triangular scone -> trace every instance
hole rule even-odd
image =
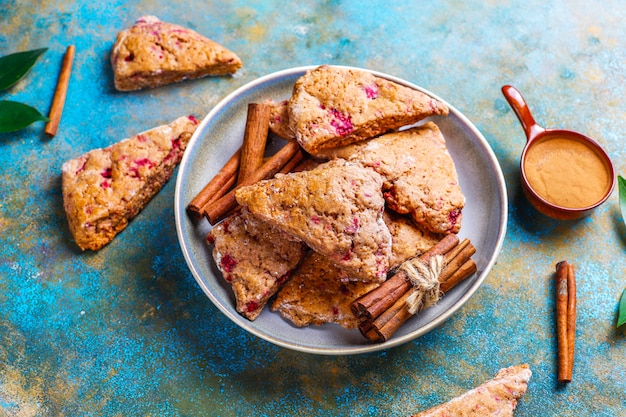
[[[237,202],[248,209],[256,216],[300,239],[314,250],[324,255],[355,278],[370,281],[380,281],[385,279],[391,250],[391,238],[390,233],[382,218],[384,205],[381,176],[372,170],[355,164],[332,161],[309,171],[286,174],[238,189],[236,193]]]
[[[70,230],[78,246],[82,249],[97,250],[111,241],[166,183],[181,159],[188,142],[197,126],[197,120],[192,117],[181,117],[167,125],[162,125],[143,132],[105,148],[96,149],[64,163],[62,167],[62,187],[64,207]]]
[[[190,29],[162,21],[153,16],[145,16],[138,19],[131,28],[123,30],[118,34],[111,53],[111,61],[113,69],[115,88],[120,91],[131,91],[146,88],[152,88],[184,80],[210,76],[233,74],[243,65],[240,58],[230,50]]]
[[[345,328],[357,328],[358,320],[351,310],[351,305],[353,301],[380,285],[375,282],[354,281],[324,256],[312,251],[293,273],[290,279],[282,286],[272,304],[272,310],[279,311],[283,317],[293,322],[296,326],[319,325],[326,323],[337,323]],[[438,242],[439,238],[431,233],[423,231],[416,227],[410,218],[386,211],[383,218],[389,229],[392,236],[392,254],[390,260],[390,270],[408,259],[422,254]]]
[[[438,115],[447,115],[449,110],[445,104],[419,91],[373,75],[368,71],[330,66],[321,66],[307,72],[296,81],[288,105],[289,125],[297,141],[308,152],[315,156],[321,149],[338,147],[373,137],[404,126],[413,124],[429,116]]]
[[[357,161],[381,174],[384,179],[384,196],[389,208],[403,214],[409,214],[418,225],[434,233],[456,233],[460,230],[465,199],[460,186],[454,162],[447,149],[445,139],[438,127],[432,122],[427,122],[422,125],[402,131],[385,134],[373,139],[326,152],[325,157],[337,157]]]
[[[244,208],[240,213],[232,215],[214,227],[207,237],[208,244],[213,244],[213,255],[215,262],[223,277],[231,285],[236,301],[236,310],[242,315],[250,320],[256,319],[268,301],[288,278],[292,270],[297,266],[304,256],[307,248],[301,241],[294,238],[249,214]]]
[[[527,364],[501,369],[494,378],[450,401],[414,415],[411,417],[443,417],[454,416],[477,417],[512,417],[518,402],[525,393],[532,374]]]

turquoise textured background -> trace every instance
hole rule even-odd
[[[76,55],[65,109],[57,137],[47,139],[41,122],[19,132],[0,135],[0,416],[293,416],[407,416],[458,395],[492,377],[500,367],[529,362],[534,375],[515,416],[626,416],[626,335],[615,328],[619,296],[626,285],[626,229],[622,223],[616,191],[592,216],[573,222],[553,221],[535,212],[524,199],[519,186],[519,157],[525,142],[522,130],[499,90],[502,85],[512,84],[524,94],[540,126],[576,129],[599,140],[611,157],[618,173],[626,173],[623,137],[626,131],[626,7],[622,1],[538,0],[409,2],[337,0],[333,1],[126,1],[0,0],[0,54],[49,47],[26,78],[0,98],[25,102],[48,114],[64,49],[74,43]],[[62,209],[61,166],[66,160],[189,113],[201,118],[228,93],[257,77],[286,68],[324,63],[365,67],[403,78],[438,94],[464,113],[485,135],[503,168],[509,195],[509,223],[502,253],[484,284],[462,309],[438,329],[406,345],[377,353],[353,356],[323,357],[281,349],[249,335],[222,316],[201,291],[186,266],[177,241],[173,215],[174,181],[170,181],[121,235],[98,253],[81,253],[73,243]],[[114,91],[109,56],[116,34],[147,13],[193,29],[235,51],[245,64],[235,76],[203,79],[140,92],[122,93]],[[555,263],[566,258],[578,267],[579,305],[576,360],[573,382],[566,386],[557,384],[553,273]]]

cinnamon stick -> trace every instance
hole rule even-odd
[[[568,315],[567,322],[569,358],[568,362],[569,366],[568,373],[569,371],[570,382],[573,376],[573,372],[575,351],[576,318],[576,284],[574,267],[572,264],[568,264]]]
[[[262,165],[265,151],[269,128],[271,109],[271,105],[260,103],[249,103],[243,142],[241,150],[241,161],[238,175],[237,184],[242,184],[255,171]]]
[[[408,291],[387,310],[378,317],[372,321],[372,329],[378,334],[378,341],[386,341],[413,315],[408,311],[407,299],[412,292]]]
[[[208,204],[220,198],[231,188],[235,181],[240,164],[241,158],[241,148],[239,148],[212,179],[192,200],[187,207],[188,212],[197,219],[202,218],[206,209]]]
[[[576,288],[574,267],[566,261],[562,261],[556,264],[556,315],[558,358],[558,373],[557,378],[559,382],[566,383],[572,381],[573,370],[575,339],[576,315]]]
[[[465,239],[445,256],[445,263],[446,265],[442,271],[439,278],[440,282],[444,283],[456,273],[459,269],[475,252],[475,247],[471,245],[469,239]]]
[[[378,336],[378,341],[386,341],[413,315],[409,310],[407,302],[408,297],[411,295],[411,291],[408,291],[386,311],[372,321],[372,329]],[[473,260],[469,260],[453,275],[455,279],[450,279],[443,283],[440,289],[443,294],[450,290],[459,283],[471,275],[476,271],[476,266]]]
[[[441,292],[445,293],[449,291],[462,281],[477,271],[477,265],[472,259],[468,259],[467,261],[460,266],[458,270],[453,273],[450,277],[443,281],[440,287]]]
[[[358,327],[361,333],[369,340],[373,342],[380,340],[380,336],[378,332],[375,330],[373,325],[371,321],[364,321],[359,323]]]
[[[62,64],[49,115],[49,121],[45,127],[45,133],[52,137],[56,135],[60,121],[65,101],[75,53],[75,45],[71,45],[67,47],[62,63]]]
[[[296,142],[287,142],[287,144],[266,161],[258,170],[254,171],[244,183],[238,185],[222,197],[210,204],[206,209],[204,214],[212,225],[223,219],[225,215],[237,206],[235,195],[237,189],[247,185],[253,184],[261,180],[271,178],[296,155],[300,148]]]
[[[411,288],[411,284],[408,280],[405,271],[399,271],[374,290],[364,295],[352,303],[351,308],[354,315],[363,319],[368,320],[377,317],[392,306],[395,302]]]
[[[305,157],[304,153],[299,149],[294,155],[279,171],[279,172],[284,174],[287,173],[292,172],[300,163],[304,161]]]

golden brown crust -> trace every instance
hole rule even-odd
[[[450,417],[454,416],[475,417],[513,417],[518,402],[525,393],[532,374],[527,364],[501,369],[494,378],[450,401],[414,415],[411,417]]]
[[[115,86],[118,91],[129,91],[156,87],[183,80],[211,76],[233,74],[243,65],[240,58],[233,52],[192,30],[173,24],[161,21],[153,16],[143,16],[130,28],[122,31],[118,34],[111,55]]]
[[[208,242],[213,245],[213,256],[216,264],[226,282],[231,285],[236,301],[236,308],[239,313],[250,320],[256,319],[268,301],[284,283],[304,256],[306,249],[304,244],[251,215],[244,209],[239,213],[232,215],[213,228],[207,237]]]
[[[71,232],[77,244],[81,249],[97,250],[109,243],[167,182],[176,166],[180,161],[188,142],[197,126],[197,120],[189,117],[181,117],[167,125],[162,125],[123,140],[106,148],[96,149],[64,163],[62,169],[62,186],[64,207]]]
[[[308,171],[286,174],[248,186],[240,188],[236,193],[237,202],[248,209],[256,216],[302,240],[314,250],[326,256],[355,278],[373,281],[382,281],[386,275],[391,248],[391,234],[382,219],[384,204],[382,193],[382,178],[374,171],[352,163],[333,161]]]
[[[392,252],[390,260],[390,269],[396,268],[405,261],[409,259],[420,255],[425,252],[437,243],[442,237],[442,235],[432,233],[417,226],[415,224],[410,217],[397,214],[389,210],[385,210],[383,214],[383,219],[389,230],[392,237]]]
[[[285,100],[278,102],[269,99],[264,101],[265,104],[271,105],[271,112],[269,126],[269,130],[276,135],[283,139],[291,141],[295,141],[295,136],[289,125],[288,100]]]
[[[311,251],[303,262],[279,291],[272,305],[272,311],[280,311],[281,315],[299,327],[329,323],[336,323],[345,328],[357,328],[358,320],[351,311],[350,305],[355,299],[377,287],[379,283],[349,280],[344,272],[325,257],[315,252]]]
[[[324,149],[333,148],[364,140],[407,125],[411,125],[429,116],[449,114],[446,105],[419,91],[373,75],[366,71],[324,65],[309,71],[296,81],[288,106],[288,111],[290,128],[300,145],[308,152],[315,156]]]
[[[405,130],[382,135],[376,138],[325,152],[324,157],[338,157],[357,161],[381,174],[384,179],[385,199],[389,208],[402,214],[409,214],[419,226],[434,233],[456,233],[460,230],[462,221],[462,210],[465,204],[465,198],[461,190],[454,162],[446,147],[445,138],[435,123],[427,122],[422,125]]]

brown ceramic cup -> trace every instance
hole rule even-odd
[[[514,111],[524,130],[527,140],[526,144],[523,150],[520,162],[521,181],[523,192],[532,205],[541,213],[550,217],[561,220],[571,220],[581,218],[589,214],[608,199],[615,186],[615,174],[613,165],[608,155],[596,141],[578,132],[562,129],[545,129],[536,123],[529,108],[520,92],[510,85],[506,85],[501,88],[503,94]],[[607,177],[605,190],[599,190],[601,196],[592,203],[579,207],[566,207],[541,196],[531,185],[526,167],[526,162],[529,152],[535,146],[557,138],[563,140],[578,142],[594,152],[603,165]]]

